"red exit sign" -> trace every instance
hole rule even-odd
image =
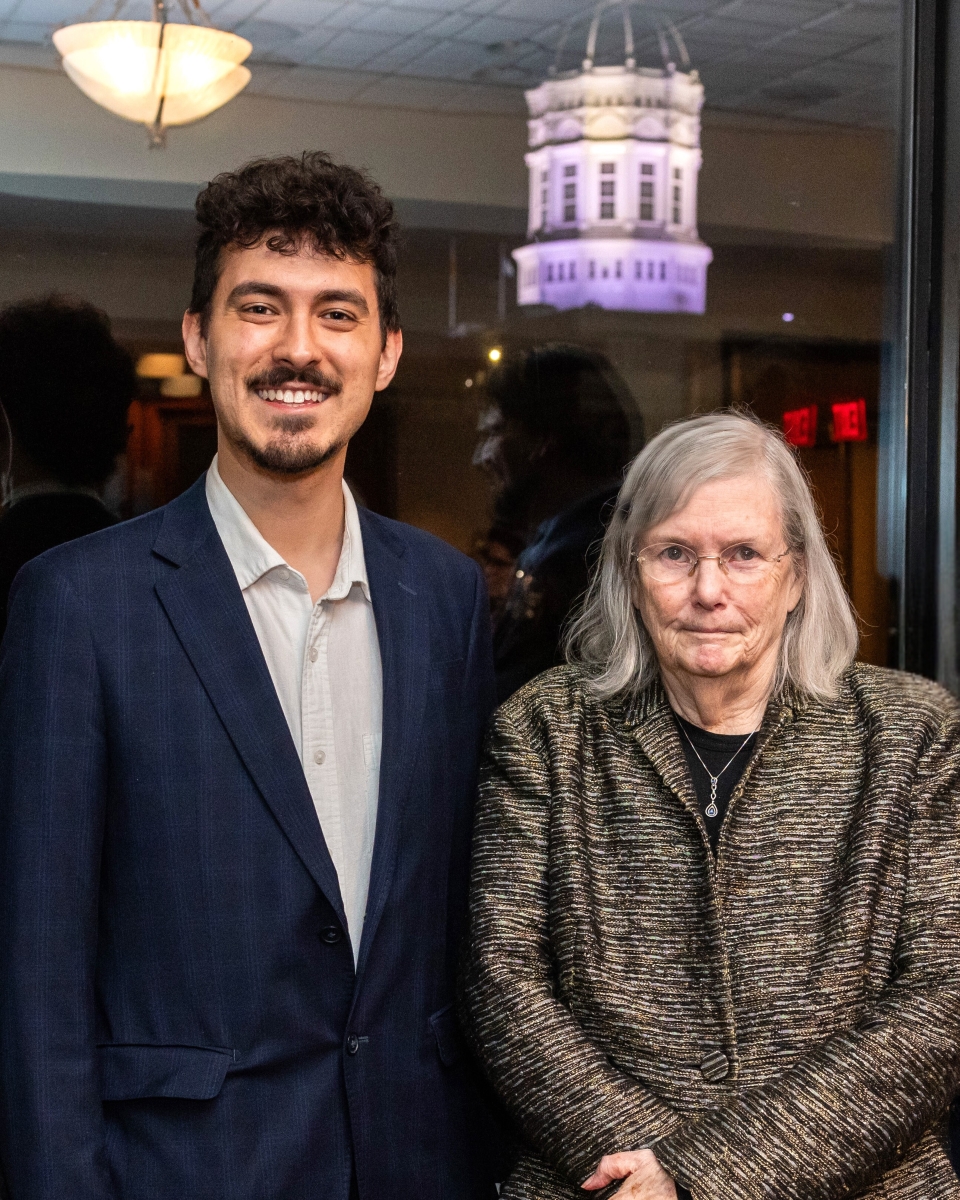
[[[865,399],[859,398],[839,401],[832,403],[832,441],[837,442],[866,441],[868,436]]]
[[[817,416],[817,404],[784,412],[783,417],[784,438],[791,445],[807,448],[815,446],[816,442]]]

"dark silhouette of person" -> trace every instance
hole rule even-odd
[[[486,384],[487,407],[480,418],[480,440],[473,460],[491,479],[495,494],[493,529],[510,530],[524,547],[515,561],[513,582],[499,613],[495,613],[494,647],[498,694],[500,702],[544,670],[562,662],[561,640],[567,619],[586,589],[603,532],[620,486],[624,466],[643,444],[642,421],[626,385],[604,356],[572,345],[549,344],[503,360],[491,373]]]
[[[3,515],[0,519],[0,632],[5,627],[9,590],[21,566],[50,548],[116,523],[117,518],[104,506],[99,493],[125,447],[128,435],[127,412],[137,384],[131,356],[113,339],[107,315],[86,302],[53,296],[16,303],[0,311],[0,469],[6,472]]]

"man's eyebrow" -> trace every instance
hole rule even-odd
[[[274,298],[281,298],[286,294],[284,289],[274,284],[253,280],[241,282],[232,289],[227,298],[227,306],[231,305],[251,296],[266,296]],[[369,307],[363,293],[354,289],[331,289],[317,293],[314,301],[321,304],[338,303],[349,303],[356,307],[362,315],[369,315]]]
[[[324,304],[340,302],[353,304],[363,315],[369,314],[369,307],[362,292],[354,289],[331,289],[317,294],[316,300]]]
[[[229,305],[251,295],[263,295],[278,298],[284,296],[284,290],[276,285],[259,281],[243,281],[232,289],[225,302]]]

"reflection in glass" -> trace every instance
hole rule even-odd
[[[560,645],[564,624],[586,586],[605,525],[620,486],[623,468],[640,445],[634,445],[636,422],[630,415],[635,406],[626,385],[604,357],[572,345],[542,346],[503,361],[490,373],[485,386],[486,408],[480,419],[480,438],[473,461],[487,473],[493,496],[493,523],[486,540],[487,548],[519,546],[509,590],[494,597],[494,647],[499,696],[502,700],[534,676],[562,660]]]

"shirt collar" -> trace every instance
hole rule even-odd
[[[210,512],[234,570],[240,587],[243,592],[270,571],[283,567],[303,579],[264,538],[222,479],[215,455],[206,474],[205,491]],[[358,584],[369,602],[370,592],[357,505],[347,484],[342,482],[345,512],[345,522],[343,543],[334,579],[330,587],[321,599],[338,600],[346,597],[354,584]]]

